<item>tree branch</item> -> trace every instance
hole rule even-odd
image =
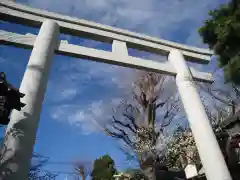
[[[113,116],[112,119],[113,117],[113,123],[118,124],[122,126],[127,128],[134,133],[136,133],[136,129],[134,129],[131,127],[129,123],[125,124],[122,122],[118,120]],[[128,117],[126,114],[124,116]],[[134,123],[132,120],[133,124],[134,126]],[[129,118],[130,120],[130,117]]]
[[[159,109],[157,108],[162,107],[165,105],[166,101],[165,102],[161,102],[156,105],[155,109]]]
[[[177,114],[179,111],[179,106],[178,102],[179,104],[179,99],[178,99],[176,100],[175,101],[171,103],[170,107],[167,107],[166,114],[165,112],[163,119],[165,119],[163,120],[168,119],[168,122],[164,124],[159,125],[161,126],[161,129],[166,127],[170,125],[174,118]]]
[[[199,83],[198,85],[201,87],[199,88],[201,88],[210,95],[214,98],[220,102],[229,106],[232,106],[232,103],[225,100],[224,100],[216,95],[215,95],[211,89],[212,88],[209,88]]]
[[[110,136],[114,138],[116,138],[124,141],[128,146],[133,147],[133,143],[132,142],[129,138],[127,134],[121,129],[119,129],[119,128],[115,126],[115,127],[113,128],[117,130],[121,132],[119,133],[110,131],[108,128],[105,128],[105,132]]]

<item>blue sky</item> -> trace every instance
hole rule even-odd
[[[71,162],[78,160],[91,162],[96,158],[107,153],[115,160],[118,168],[123,169],[130,165],[119,148],[119,144],[114,140],[102,133],[101,126],[111,115],[111,108],[119,102],[119,99],[124,98],[127,90],[122,86],[131,82],[134,70],[78,59],[55,55],[53,62],[48,87],[45,98],[35,146],[35,151],[45,156],[50,157],[50,162]],[[177,42],[200,47],[206,47],[202,43],[197,31],[206,17],[209,10],[215,8],[220,4],[220,0],[203,0],[199,1],[189,0],[80,0],[17,0],[17,2],[29,5],[33,7],[39,8],[105,24],[127,29],[137,32]],[[0,45],[0,71],[6,72],[8,81],[19,88],[31,50],[19,49]],[[106,50],[111,50],[111,46],[102,43],[64,35],[61,35],[61,39],[67,40],[71,43]],[[23,34],[28,33],[38,34],[38,29],[36,29],[19,25],[1,22],[0,29]],[[53,164],[44,168],[53,171],[57,171],[72,172],[71,164],[67,165],[61,165]],[[149,56],[148,54],[140,53],[131,49],[130,54],[137,56]],[[207,69],[212,69],[214,63],[212,62]],[[63,179],[64,175],[60,175],[59,179]],[[226,2],[222,0],[221,3]]]

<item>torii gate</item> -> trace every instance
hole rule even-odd
[[[209,180],[232,180],[215,136],[193,81],[194,80],[211,83],[213,82],[211,74],[198,71],[192,68],[188,68],[185,60],[203,64],[208,64],[213,54],[210,50],[192,47],[131,32],[124,30],[91,22],[57,14],[33,8],[6,0],[0,0],[0,19],[3,20],[35,27],[41,27],[38,36],[28,34],[24,35],[4,31],[0,29],[0,43],[17,47],[33,49],[19,90],[26,95],[22,100],[26,105],[20,112],[13,110],[11,116],[11,120],[7,128],[8,138],[5,143],[6,147],[12,151],[4,155],[4,162],[13,157],[14,161],[10,166],[13,171],[7,180],[27,180],[27,177],[38,125],[43,100],[47,84],[52,59],[55,53],[68,56],[87,59],[100,62],[161,73],[174,76],[176,77],[176,82],[189,122],[207,178]],[[109,43],[112,43],[112,52],[109,52],[70,44],[59,41],[60,32],[68,34],[87,38]],[[127,47],[133,48],[168,56],[168,61],[164,63],[129,56]],[[19,137],[14,139],[12,130],[18,133]],[[14,158],[11,152],[15,154]]]

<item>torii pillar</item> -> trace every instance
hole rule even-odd
[[[207,115],[196,88],[190,71],[184,58],[182,54],[179,50],[172,50],[169,55],[168,59],[171,63],[175,69],[177,73],[176,80],[177,87],[185,110],[196,144],[205,173],[208,180],[232,180],[232,179],[220,148]]]
[[[2,166],[0,170],[1,171],[0,178],[2,180],[27,180],[30,166],[31,159],[37,131],[38,123],[39,122],[42,104],[48,81],[49,73],[52,59],[54,55],[55,50],[59,43],[58,39],[60,32],[59,27],[57,23],[53,21],[47,20],[42,25],[39,33],[35,41],[33,49],[20,87],[20,92],[24,93],[26,97],[22,98],[22,102],[27,105],[20,111],[13,110],[10,117],[10,122],[7,128],[6,132],[4,145],[6,150],[3,154],[3,159],[1,160]]]

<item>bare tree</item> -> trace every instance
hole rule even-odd
[[[216,116],[217,115],[211,115],[208,113],[214,114],[218,113],[220,109],[225,115],[231,115],[235,114],[237,110],[240,110],[239,108],[240,98],[240,94],[239,87],[233,84],[224,82],[224,78],[222,73],[221,70],[218,70],[213,72],[213,76],[215,80],[216,81],[212,84],[200,83],[198,82],[197,84],[199,88],[201,96],[202,96],[202,100],[205,106],[205,110],[206,110],[209,116],[209,118]]]
[[[33,153],[32,160],[29,172],[28,177],[29,180],[55,180],[58,175],[59,174],[52,173],[49,171],[42,171],[42,167],[44,167],[47,163],[50,160],[48,159],[50,158],[46,157],[39,155],[41,154]]]
[[[30,172],[28,179],[31,180],[55,180],[58,175],[56,174],[51,173],[50,171],[48,172],[41,172],[41,170],[35,170],[37,171]]]
[[[153,169],[155,161],[162,155],[164,150],[162,141],[166,132],[166,129],[177,116],[180,112],[180,107],[179,98],[172,80],[173,78],[158,74],[149,72],[139,72],[136,81],[132,85],[131,99],[123,101],[117,109],[115,109],[115,113],[111,120],[110,124],[105,128],[106,134],[122,141],[127,148],[123,148],[125,151],[130,149],[134,157],[136,157],[141,166],[143,167],[145,163],[149,158],[153,160],[151,164]]]
[[[89,176],[91,173],[92,167],[92,163],[85,161],[78,161],[74,163],[73,164],[74,171],[73,175],[74,173],[73,178],[75,180],[85,180],[87,176]]]
[[[14,128],[10,128],[12,129],[4,136],[3,141],[1,145],[0,152],[0,180],[3,180],[8,179],[8,175],[12,173],[14,173],[14,171],[12,167],[14,167],[15,160],[14,156],[6,156],[6,154],[10,154],[10,155],[14,152],[10,149],[7,149],[6,143],[8,138],[9,134],[15,138],[20,138],[18,137],[23,135],[23,134]],[[29,172],[28,177],[29,180],[54,180],[57,176],[57,174],[54,174],[50,172],[42,172],[41,169],[44,165],[48,162],[49,158],[42,156],[36,153],[33,153],[31,164]],[[12,157],[8,159],[4,159],[4,157]]]

